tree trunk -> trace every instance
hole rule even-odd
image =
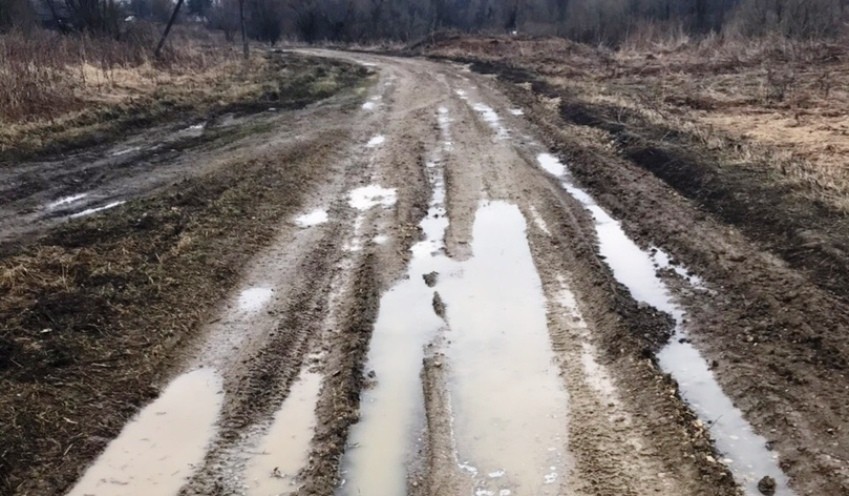
[[[240,18],[241,32],[243,47],[243,56],[246,61],[249,57],[249,47],[246,30],[244,11],[244,0],[239,0],[239,12]]]
[[[163,47],[174,22],[184,1],[185,0],[178,0],[177,4],[176,4],[162,37],[155,51],[155,57],[159,58]]]

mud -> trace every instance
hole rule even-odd
[[[827,317],[809,318],[801,305],[825,305],[839,329],[841,305],[812,282],[718,219],[710,217],[635,164],[563,120],[562,110],[545,96],[447,63],[310,49],[309,54],[370,65],[374,84],[344,98],[289,114],[271,115],[277,131],[232,142],[224,148],[235,155],[257,147],[276,158],[243,172],[256,180],[234,192],[218,182],[204,187],[219,193],[161,205],[134,201],[80,220],[93,226],[92,232],[64,231],[59,237],[70,246],[85,246],[89,236],[116,243],[115,253],[145,253],[129,260],[144,268],[166,263],[152,278],[158,295],[186,295],[161,304],[176,314],[206,301],[168,348],[157,348],[162,374],[147,371],[132,384],[149,388],[199,367],[216,369],[222,380],[221,408],[202,408],[216,420],[189,472],[153,478],[182,495],[283,494],[313,495],[560,494],[606,496],[658,494],[736,496],[770,488],[768,475],[782,494],[840,494],[846,476],[840,452],[844,438],[837,331],[826,332]],[[136,285],[111,289],[130,304],[105,312],[115,301],[77,290],[87,312],[99,318],[55,321],[50,288],[19,312],[15,329],[28,339],[59,339],[66,327],[96,334],[109,319],[133,311],[164,328],[145,300],[130,300]],[[94,196],[66,200],[91,188],[40,199],[39,208],[77,212],[113,201]],[[27,485],[18,468],[12,493],[62,494],[73,477]],[[74,267],[74,289],[98,281],[99,270]],[[18,337],[0,351],[18,360],[33,347]],[[191,211],[198,223],[190,230],[169,216],[173,206]],[[61,465],[67,475],[93,459],[99,448],[88,447],[73,464]],[[171,225],[182,226],[162,245],[141,244]],[[141,401],[128,394],[114,400],[132,414]],[[116,436],[125,417],[112,418],[105,436]],[[65,445],[31,460],[60,459]],[[127,358],[113,357],[132,373],[143,369]],[[99,364],[105,350],[89,350],[86,359]],[[782,337],[812,338],[817,331],[822,339],[783,342]],[[90,409],[66,412],[75,423]],[[777,290],[798,289],[790,301]],[[93,430],[65,427],[68,436]],[[127,234],[146,227],[131,245]],[[198,269],[205,277],[185,274],[188,266]],[[214,284],[209,269],[223,273]],[[232,194],[242,200],[221,205]]]

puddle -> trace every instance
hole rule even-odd
[[[108,446],[70,492],[68,496],[160,496],[175,495],[203,460],[207,445],[215,431],[215,425],[223,400],[221,380],[213,369],[200,369],[182,375],[170,383],[158,399],[143,409]]]
[[[472,108],[481,115],[484,121],[495,131],[498,138],[503,139],[507,138],[509,134],[506,129],[501,123],[501,120],[497,113],[490,107],[482,103],[475,103]]]
[[[247,312],[256,312],[263,308],[271,299],[273,292],[272,288],[265,288],[257,287],[243,290],[240,294],[238,300],[238,307],[240,311]]]
[[[92,208],[81,211],[70,215],[69,218],[77,218],[87,216],[92,214],[110,209],[122,205],[127,202],[123,201],[117,201],[105,205],[100,207]]]
[[[385,136],[381,135],[378,135],[370,139],[366,145],[369,148],[375,148],[384,144],[386,140]]]
[[[686,333],[683,325],[685,312],[673,299],[671,290],[656,273],[656,266],[665,262],[663,258],[640,249],[625,233],[619,223],[598,206],[590,195],[573,184],[566,173],[566,168],[551,154],[542,154],[538,156],[539,165],[550,172],[563,171],[556,175],[563,181],[562,187],[579,201],[594,216],[600,251],[616,279],[630,290],[635,300],[650,305],[671,315],[676,321],[675,334],[657,356],[662,369],[673,376],[678,383],[683,397],[705,424],[709,426],[718,450],[726,456],[723,462],[727,463],[735,478],[749,495],[761,495],[756,485],[761,478],[768,475],[777,482],[776,496],[789,496],[794,494],[789,488],[787,478],[778,465],[778,455],[766,448],[766,439],[756,434],[716,381],[704,358],[691,343],[679,341]]]
[[[206,123],[204,122],[181,129],[175,134],[179,137],[197,137],[202,136],[206,126]],[[274,110],[273,108],[268,110]]]
[[[54,209],[77,202],[82,199],[88,196],[88,193],[82,193],[69,196],[63,197],[47,205],[47,209]]]
[[[377,104],[372,101],[368,101],[370,102],[365,102],[362,106],[362,110],[372,111],[376,109],[377,108]]]
[[[397,199],[396,189],[384,188],[378,185],[370,185],[352,190],[349,195],[349,205],[353,208],[363,211],[376,206],[381,206],[387,208],[393,206]]]
[[[119,156],[127,154],[141,150],[141,146],[132,146],[134,147],[130,147],[120,150],[118,150],[112,153],[112,156]]]
[[[453,274],[440,279],[436,287],[445,302],[451,342],[446,351],[450,367],[449,390],[454,416],[453,424],[459,467],[473,477],[476,495],[514,494],[560,495],[560,482],[569,468],[561,448],[566,444],[568,395],[558,375],[547,327],[546,301],[525,234],[526,224],[518,206],[498,201],[482,204],[476,215],[473,228],[472,258],[459,264]]]
[[[532,220],[537,228],[539,229],[547,235],[552,235],[545,221],[533,205],[529,205],[529,210]]]
[[[319,394],[322,376],[312,372],[303,372],[298,380],[292,387],[280,410],[276,414],[272,425],[259,446],[259,453],[248,462],[245,471],[245,477],[248,496],[288,495],[296,492],[300,485],[296,475],[307,465],[310,445],[316,423],[315,408]]]
[[[413,453],[417,433],[423,423],[424,411],[420,374],[424,347],[445,323],[433,310],[433,289],[425,284],[423,276],[434,271],[443,272],[449,261],[442,255],[444,233],[449,223],[443,203],[445,186],[442,170],[430,161],[427,168],[433,193],[427,214],[420,223],[425,238],[411,246],[411,256],[406,275],[382,296],[368,354],[366,369],[375,373],[376,385],[361,392],[360,421],[351,428],[349,444],[341,464],[344,481],[337,494],[345,496],[398,496],[406,493],[407,461]],[[351,204],[356,208],[368,208],[371,204],[362,204],[352,193]],[[382,190],[391,191],[394,204],[394,190]]]
[[[323,224],[328,221],[328,214],[326,210],[319,208],[305,214],[303,214],[295,218],[295,223],[298,227],[305,228]]]

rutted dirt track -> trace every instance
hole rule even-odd
[[[821,444],[824,417],[788,418],[785,429],[776,429],[774,420],[808,397],[790,388],[762,401],[749,395],[753,373],[747,366],[737,373],[718,340],[747,325],[743,314],[736,323],[722,315],[742,309],[723,294],[727,285],[740,292],[735,276],[701,264],[687,268],[679,260],[700,259],[663,230],[644,202],[632,203],[645,211],[622,214],[621,198],[594,197],[573,176],[566,161],[550,152],[558,142],[543,105],[510,102],[495,79],[453,64],[359,54],[310,51],[314,55],[338,58],[370,66],[380,75],[356,111],[343,115],[312,108],[273,124],[288,129],[288,146],[336,132],[326,178],[304,192],[299,211],[279,225],[271,243],[248,263],[240,282],[184,352],[173,381],[108,447],[71,490],[72,495],[220,494],[383,495],[624,495],[845,494],[849,487],[840,401],[847,393],[835,385],[824,402],[831,444]],[[624,189],[648,197],[673,229],[688,229],[690,221],[704,224],[694,239],[746,263],[753,280],[772,271],[817,296],[815,287],[732,230],[713,224],[651,176],[629,173]],[[713,322],[723,323],[725,331],[710,336]],[[841,304],[821,296],[834,311]]]

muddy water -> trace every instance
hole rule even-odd
[[[86,216],[103,211],[111,209],[124,204],[126,201],[117,201],[105,205],[100,207],[90,208],[70,215],[69,218],[78,218]]]
[[[559,483],[568,469],[562,449],[566,441],[568,396],[558,376],[547,328],[545,299],[525,235],[525,220],[517,206],[497,201],[483,204],[477,212],[473,228],[473,257],[462,263],[436,286],[446,304],[450,344],[446,352],[450,367],[448,387],[454,414],[454,432],[459,464],[474,480],[476,494],[481,496],[518,494],[559,495]]]
[[[316,423],[315,408],[319,393],[322,376],[318,373],[304,372],[293,386],[282,407],[276,414],[272,425],[259,446],[259,453],[248,462],[245,472],[245,478],[248,496],[274,496],[291,494],[297,491],[299,484],[296,475],[307,463],[310,442]]]
[[[238,303],[239,310],[246,313],[256,312],[262,309],[271,299],[273,295],[273,289],[264,287],[252,287],[244,290],[239,294]]]
[[[60,207],[72,204],[77,202],[83,199],[89,195],[86,193],[82,193],[61,198],[49,204],[48,204],[46,208],[51,210]]]
[[[443,203],[445,186],[441,168],[434,162],[429,162],[428,172],[433,194],[427,214],[420,224],[425,239],[413,245],[407,275],[381,298],[379,314],[373,331],[366,367],[374,373],[375,386],[363,392],[361,398],[361,419],[351,430],[348,449],[342,461],[343,483],[339,491],[340,495],[398,496],[406,493],[407,462],[414,450],[415,436],[424,414],[420,373],[424,347],[445,323],[433,310],[434,290],[425,284],[423,276],[435,271],[444,273],[450,261],[442,255],[443,240],[448,221]],[[390,198],[394,204],[394,191],[374,188],[355,190],[350,199],[351,207],[362,208],[383,203]]]
[[[589,194],[574,184],[563,165],[553,155],[541,154],[537,159],[542,168],[563,180],[562,186],[593,215],[601,253],[618,281],[627,287],[637,301],[650,305],[671,315],[675,321],[675,334],[667,345],[657,355],[662,368],[673,376],[678,383],[683,397],[705,424],[709,426],[717,448],[725,457],[722,462],[727,464],[747,494],[758,495],[757,483],[763,476],[771,476],[777,483],[776,495],[788,496],[794,494],[789,488],[787,478],[778,465],[778,456],[767,448],[767,440],[754,432],[739,410],[723,392],[699,351],[683,338],[686,334],[684,309],[676,303],[668,286],[656,273],[657,268],[669,267],[669,256],[656,250],[654,254],[640,249],[626,234],[619,223],[600,207]],[[688,277],[692,283],[701,285],[701,279]],[[689,272],[682,268],[678,275],[686,276]]]
[[[328,212],[324,209],[319,208],[304,214],[300,215],[295,218],[295,223],[298,227],[305,228],[316,226],[326,223],[329,219]]]
[[[70,492],[68,496],[160,496],[175,495],[204,457],[207,445],[215,432],[215,426],[222,404],[221,380],[213,369],[200,369],[184,374],[171,382],[158,399],[143,409],[108,446]]]

